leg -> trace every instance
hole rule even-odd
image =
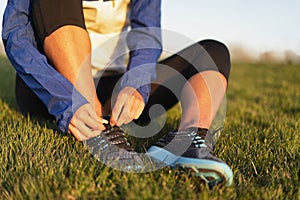
[[[168,110],[181,100],[183,112],[182,117],[182,121],[180,129],[192,126],[208,128],[215,114],[224,95],[230,68],[230,62],[229,53],[226,47],[222,44],[216,41],[206,40],[193,45],[170,57],[164,60],[157,65],[157,83],[151,84],[151,95],[147,104],[141,116],[138,121],[144,124],[150,122],[149,111],[152,106],[156,104],[163,106],[165,110]],[[104,106],[107,113],[110,113],[110,97],[114,88],[121,75],[101,77],[97,87],[98,96],[101,102]],[[156,112],[153,117],[157,117],[164,113]],[[190,81],[186,85],[186,80]],[[210,66],[218,66],[212,68]]]
[[[176,104],[180,99],[182,108],[182,117],[180,129],[186,128],[192,126],[206,128],[208,129],[217,111],[225,93],[230,67],[230,59],[228,50],[224,44],[211,40],[204,40],[183,50],[167,59],[160,62],[161,65],[165,65],[172,69],[171,71],[159,65],[157,69],[157,82],[163,84],[161,85],[153,84],[150,99],[141,117],[142,121],[149,121],[148,113],[151,106],[157,104],[161,105],[167,110]],[[182,75],[186,79],[182,80]],[[185,83],[187,79],[189,83]],[[163,113],[157,113],[158,115]]]
[[[188,84],[184,86],[181,97],[182,113],[182,117],[180,125],[179,130],[185,129],[191,127],[199,127],[209,129],[210,126],[217,112],[225,94],[227,82],[224,76],[218,72],[212,71],[206,71],[194,75],[188,80]]]
[[[183,88],[181,97],[182,111],[182,118],[181,123],[179,129],[184,129],[190,127],[199,127],[208,129],[210,126],[217,112],[225,94],[227,86],[227,82],[229,74],[230,60],[229,53],[226,47],[222,44],[215,41],[208,40],[200,42],[209,55],[209,56],[204,53],[204,63],[200,64],[203,66],[218,65],[218,71],[212,70],[208,70],[202,71],[198,69],[199,72],[194,75],[189,79],[187,84]]]
[[[44,52],[49,60],[57,70],[69,80],[75,87],[91,104],[95,106],[98,114],[102,116],[102,108],[97,98],[91,71],[91,63],[90,58],[91,46],[89,36],[85,28],[82,7],[82,1],[78,0],[74,1],[70,0],[64,1],[57,0],[53,1],[45,0],[34,0],[32,6],[32,13],[34,25],[36,31],[42,44]]]
[[[43,50],[49,61],[58,72],[60,73],[73,84],[76,89],[84,96],[89,103],[82,106],[75,112],[68,126],[70,132],[79,140],[85,140],[100,134],[105,128],[103,124],[108,122],[102,119],[102,107],[97,97],[91,70],[91,57],[90,59],[91,46],[89,36],[85,28],[82,4],[82,0],[66,0],[62,1],[58,0],[33,0],[31,6],[32,6],[31,15],[35,31]]]
[[[214,156],[213,151],[214,144],[213,137],[214,132],[208,130],[217,111],[225,93],[229,74],[230,64],[229,53],[226,47],[222,44],[218,42],[210,40],[206,40],[199,43],[204,49],[198,48],[196,44],[178,53],[180,58],[175,56],[167,62],[172,66],[178,67],[178,65],[187,69],[180,71],[189,73],[181,73],[186,77],[187,81],[183,84],[180,97],[182,108],[182,117],[180,126],[178,131],[174,131],[167,134],[156,142],[148,151],[149,155],[153,158],[162,162],[167,165],[180,168],[198,177],[208,184],[209,188],[219,184],[223,184],[229,186],[232,184],[233,176],[233,172],[226,163]],[[160,98],[167,98],[163,93]],[[178,81],[172,83],[178,85]]]
[[[90,55],[91,49],[90,42],[88,34],[84,29],[74,26],[65,26],[60,28],[54,32],[45,39],[44,48],[46,54],[48,58],[53,64],[60,73],[65,76],[86,99],[93,105],[95,105],[97,111],[99,115],[102,115],[102,108],[97,98],[93,79],[91,71]]]
[[[49,114],[46,107],[42,102],[32,91],[17,74],[16,76],[16,81],[15,90],[16,100],[18,105],[20,109],[23,114],[28,114],[28,113],[32,115],[40,116],[47,119],[54,119],[54,117]]]

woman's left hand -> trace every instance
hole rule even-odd
[[[115,125],[119,126],[130,123],[133,120],[138,118],[141,114],[144,109],[145,105],[144,101],[141,95],[135,88],[131,87],[127,86],[129,87],[124,87],[120,92],[117,97],[116,102],[113,108],[112,112],[111,121],[110,120],[111,125]]]

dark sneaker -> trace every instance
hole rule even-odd
[[[140,172],[143,167],[143,162],[127,140],[124,132],[121,128],[117,126],[113,126],[113,127],[108,124],[104,124],[106,130],[99,135],[95,137],[89,139],[83,142],[87,147],[91,154],[95,156],[98,160],[110,167],[120,170],[128,172]]]
[[[210,134],[207,129],[193,128],[189,128],[184,130],[171,132],[166,135],[157,141],[158,142],[149,149],[148,152],[151,157],[172,167],[178,167],[192,172],[192,174],[200,177],[204,181],[211,187],[215,185],[221,184],[225,184],[229,187],[232,183],[233,177],[233,173],[229,166],[224,162],[213,155],[213,150],[212,139]]]

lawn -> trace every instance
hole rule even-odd
[[[262,63],[248,64],[233,64],[227,97],[227,115],[224,129],[215,148],[216,155],[227,162],[234,171],[234,182],[232,186],[227,188],[217,188],[210,190],[204,185],[200,184],[197,178],[191,177],[176,170],[166,168],[153,172],[142,174],[134,174],[117,171],[106,167],[91,156],[82,144],[78,142],[70,135],[61,134],[55,130],[55,123],[21,115],[18,110],[14,96],[14,71],[6,58],[0,58],[0,187],[0,199],[164,199],[300,199],[300,72],[300,65],[286,64],[266,64]],[[170,112],[175,113],[170,116],[166,125],[172,128],[178,119],[178,106]]]

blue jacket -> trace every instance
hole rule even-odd
[[[6,52],[9,59],[19,75],[24,81],[41,100],[46,105],[48,112],[56,118],[58,129],[64,132],[68,132],[68,126],[70,121],[77,109],[88,102],[74,87],[67,79],[58,72],[48,63],[45,55],[38,51],[37,44],[29,14],[30,12],[30,0],[8,0],[3,19],[2,37]],[[127,37],[127,43],[130,50],[130,59],[127,69],[131,72],[124,76],[121,82],[121,87],[130,86],[137,88],[147,103],[150,91],[150,81],[156,78],[155,66],[161,53],[160,13],[161,0],[131,0],[130,7],[131,13],[130,17],[131,23],[131,30]]]

